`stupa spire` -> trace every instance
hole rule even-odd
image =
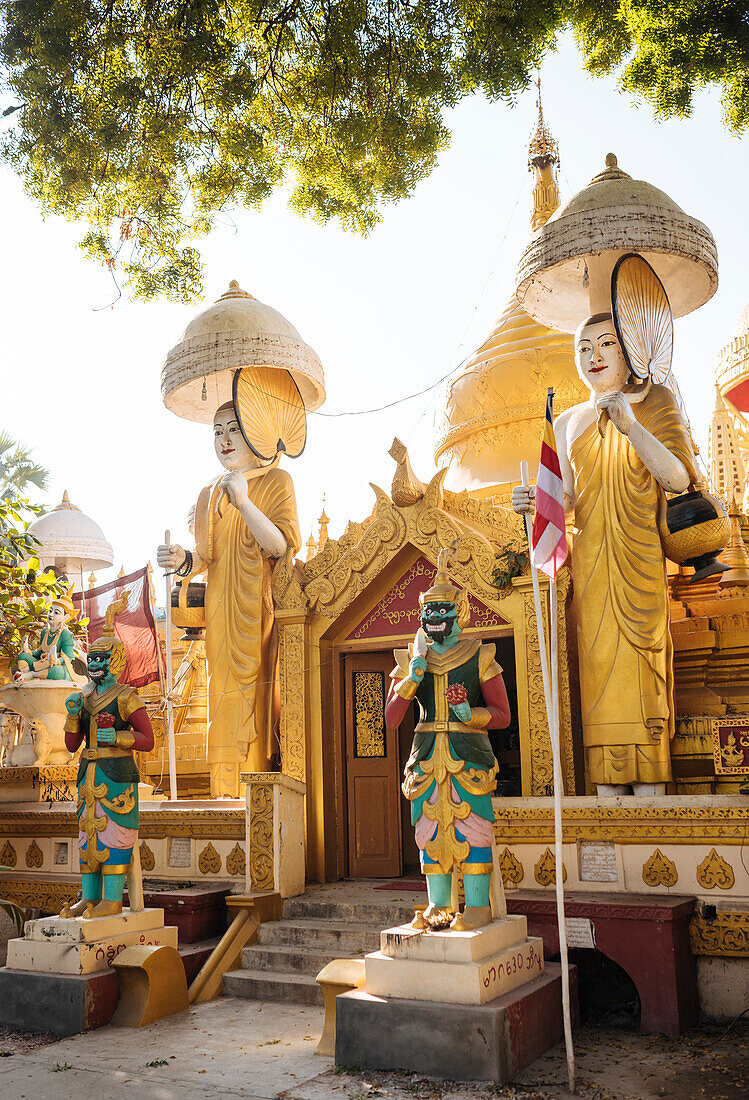
[[[533,190],[533,208],[531,218],[531,227],[535,231],[546,223],[559,205],[560,199],[557,177],[557,169],[560,163],[558,143],[551,134],[544,120],[541,92],[541,81],[539,73],[536,80],[537,94],[537,126],[529,142],[528,159],[529,171],[535,171],[536,177]]]

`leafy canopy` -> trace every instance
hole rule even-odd
[[[19,500],[32,485],[41,490],[47,489],[48,471],[34,461],[30,451],[15,440],[6,432],[0,432],[0,500],[14,501]],[[39,511],[35,505],[27,505],[31,511]]]
[[[41,572],[36,552],[41,542],[28,531],[24,514],[31,510],[28,502],[21,499],[11,500],[0,498],[0,665],[14,662],[21,650],[24,636],[38,634],[45,624],[47,609],[51,600],[65,591],[68,586],[57,580],[52,570]],[[68,622],[68,628],[77,636],[84,635],[87,618]]]
[[[746,5],[719,0],[389,0],[0,0],[0,92],[6,120],[0,154],[14,167],[41,208],[89,224],[81,246],[137,297],[189,301],[202,291],[202,269],[194,241],[209,230],[216,216],[237,206],[258,207],[274,188],[286,183],[292,208],[324,222],[335,218],[346,228],[367,233],[380,218],[382,204],[402,199],[432,170],[449,137],[441,112],[478,89],[491,99],[514,100],[561,31],[572,26],[587,68],[594,74],[619,72],[622,87],[647,98],[659,116],[688,115],[695,90],[710,83],[722,84],[728,126],[741,131],[749,119],[749,36]]]

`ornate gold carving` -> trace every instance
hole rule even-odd
[[[386,756],[384,705],[384,675],[380,672],[354,671],[355,755],[359,757],[382,757]]]
[[[305,743],[305,623],[300,621],[286,622],[279,618],[277,622],[279,633],[279,675],[281,699],[280,720],[281,752],[282,769],[284,773],[302,782],[306,780]]]
[[[177,810],[141,811],[139,833],[141,839],[161,839],[168,837],[188,835],[196,839],[210,839],[243,840],[245,835],[245,810],[232,808],[219,810]],[[15,837],[61,837],[78,838],[78,823],[75,813],[64,811],[49,814],[45,808],[38,811],[3,812],[0,807],[0,831],[3,835]]]
[[[17,862],[17,854],[13,845],[7,840],[0,852],[0,863],[4,866],[12,868],[16,866]]]
[[[749,957],[749,912],[727,912],[719,910],[715,919],[708,921],[701,913],[693,916],[690,925],[691,952],[696,955],[735,957]]]
[[[199,869],[202,874],[218,874],[221,870],[221,858],[210,841],[203,849],[200,854],[198,860],[198,865]]]
[[[259,783],[250,787],[249,842],[249,861],[251,889],[256,890],[272,890],[274,885],[273,834],[273,787],[266,783]]]
[[[656,849],[642,867],[642,877],[644,882],[651,887],[663,886],[670,887],[676,885],[678,874],[675,864],[658,849]]]
[[[27,849],[25,856],[25,863],[28,868],[34,868],[38,869],[42,867],[44,860],[43,853],[36,840],[34,839]]]
[[[517,885],[523,880],[524,872],[522,865],[506,846],[499,858],[499,864],[503,882],[506,887],[508,884]]]
[[[226,867],[227,873],[233,876],[244,876],[246,869],[246,859],[244,850],[238,842],[228,855],[226,859]]]
[[[153,870],[155,866],[155,856],[153,851],[145,841],[142,841],[139,846],[140,859],[141,869],[146,872],[149,872]]]
[[[535,865],[534,870],[534,876],[536,880],[540,885],[545,886],[555,884],[556,880],[556,868],[555,855],[548,846],[543,854]],[[567,878],[567,872],[566,867],[563,862],[563,883]]]
[[[719,855],[715,848],[712,848],[709,853],[697,868],[696,876],[699,883],[704,889],[711,890],[717,888],[727,890],[733,887],[735,880],[734,872],[730,864]]]
[[[527,679],[527,694],[529,714],[529,742],[531,762],[531,795],[546,795],[552,793],[553,775],[553,759],[546,712],[539,643],[532,590],[526,588],[523,592],[523,606]]]
[[[4,899],[11,901],[23,908],[37,909],[45,913],[58,913],[64,904],[71,904],[76,900],[80,891],[80,883],[52,882],[41,882],[30,880],[5,879],[0,882],[0,893]]]
[[[654,807],[608,807],[600,805],[579,806],[566,804],[563,808],[563,838],[565,843],[573,844],[579,841],[610,841],[627,844],[651,844],[655,835],[664,844],[690,844],[743,845],[749,828],[749,807],[737,806],[724,807],[688,805],[689,799],[672,799],[674,804]],[[494,799],[495,817],[495,834],[498,844],[515,846],[525,843],[554,843],[553,809],[539,806],[528,807],[518,800]],[[517,801],[516,805],[507,805],[511,801]]]

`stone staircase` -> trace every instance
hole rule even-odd
[[[346,882],[333,887],[313,888],[304,895],[284,901],[283,920],[262,924],[258,943],[243,949],[242,968],[224,974],[224,994],[255,1000],[310,1004],[323,1003],[321,991],[315,980],[317,973],[334,958],[363,958],[366,953],[379,949],[381,929],[411,921],[414,908],[399,897],[388,901],[388,893],[381,900],[347,900]]]

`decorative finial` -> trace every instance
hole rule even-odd
[[[217,300],[219,301],[236,298],[253,299],[253,295],[241,289],[239,283],[236,279],[230,281],[228,290]]]
[[[560,162],[558,144],[549,131],[544,120],[541,93],[541,80],[539,72],[536,79],[537,95],[536,99],[537,113],[537,126],[529,144],[528,157],[528,171],[535,171],[536,180],[533,190],[533,206],[531,218],[532,231],[536,231],[546,223],[559,206],[560,198],[556,175],[556,170]]]
[[[64,490],[61,502],[56,506],[54,510],[73,510],[78,511],[78,508],[70,502],[69,494],[67,490]]]
[[[605,160],[605,164],[607,168],[614,168],[618,167],[618,163],[617,156],[611,152],[606,155]]]
[[[88,589],[90,590],[94,588],[96,584],[96,577],[93,571],[89,574],[88,581]]]

